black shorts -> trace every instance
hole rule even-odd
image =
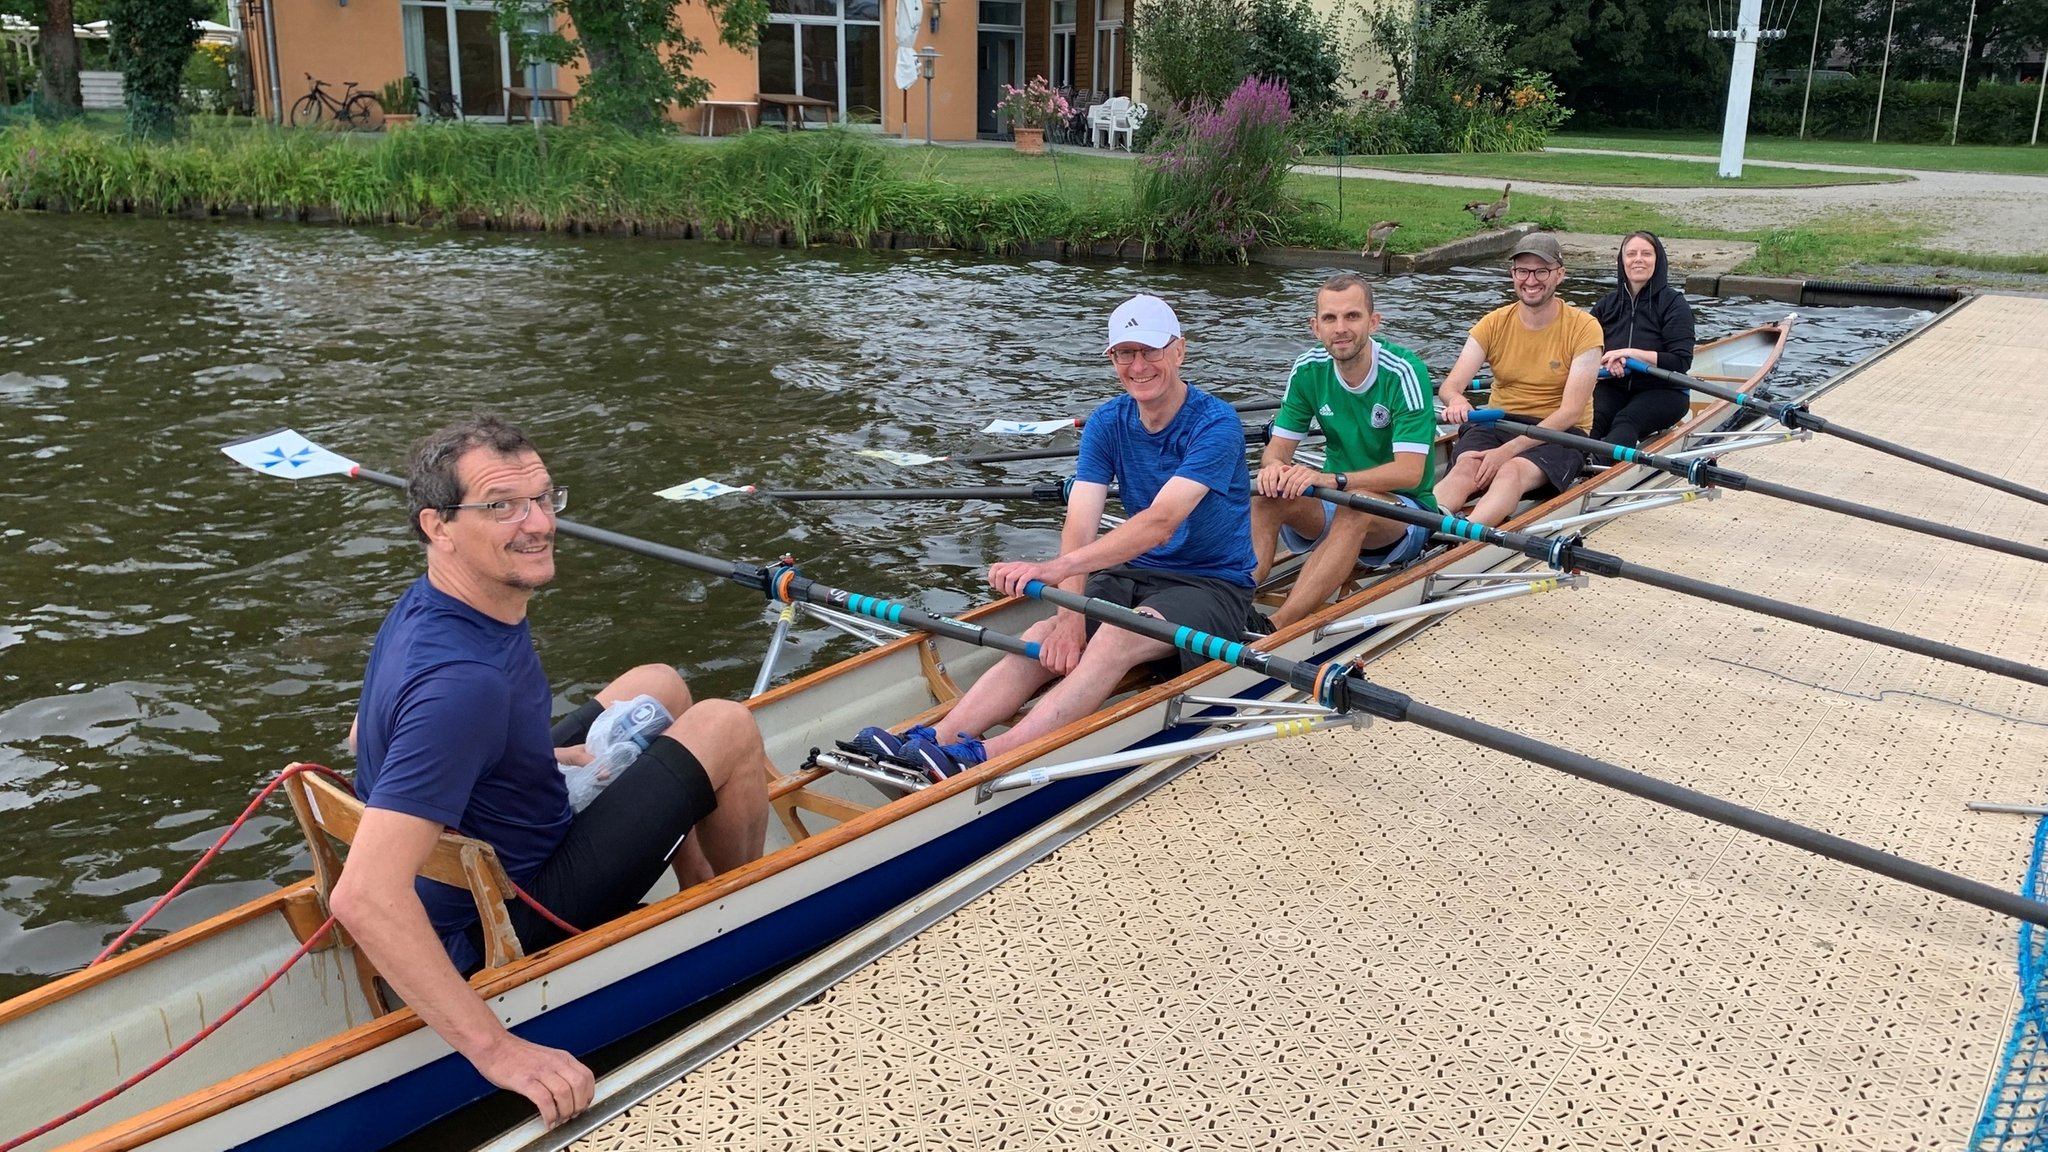
[[[664,734],[655,738],[644,753],[576,815],[564,839],[525,889],[542,905],[575,928],[587,930],[632,911],[661,876],[686,833],[717,808],[715,792],[702,765],[688,749]],[[517,898],[508,905],[511,922],[523,947],[530,951],[558,942],[568,935]],[[602,707],[591,700],[554,725],[553,740],[557,748],[579,744]],[[481,926],[468,929],[473,943],[482,954]]]
[[[1130,608],[1149,608],[1173,624],[1194,628],[1235,642],[1245,638],[1254,590],[1218,578],[1181,574],[1159,570],[1118,566],[1091,574],[1085,586],[1086,595]],[[1163,675],[1177,675],[1207,662],[1206,658],[1181,649],[1173,656],[1156,661]],[[1086,626],[1091,637],[1099,624],[1091,619]]]
[[[1582,450],[1545,442],[1538,442],[1519,456],[1537,465],[1547,483],[1526,494],[1535,499],[1564,492],[1576,481],[1585,466],[1586,456]],[[1492,424],[1469,424],[1454,443],[1450,459],[1454,465],[1460,455],[1470,451],[1483,451],[1498,447],[1516,438],[1516,434],[1507,432]],[[1516,415],[1514,420],[1534,424],[1539,418]],[[1585,436],[1585,430],[1573,427],[1571,434]]]

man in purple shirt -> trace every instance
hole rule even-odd
[[[587,1108],[595,1088],[591,1072],[572,1055],[512,1036],[464,978],[481,964],[476,912],[466,892],[416,877],[445,827],[492,844],[512,881],[566,923],[586,929],[630,911],[669,867],[684,888],[759,857],[766,830],[766,758],[760,734],[745,706],[722,700],[696,702],[673,667],[635,667],[551,728],[551,694],[528,631],[527,602],[554,575],[554,519],[567,502],[531,441],[501,418],[477,415],[420,440],[409,462],[409,517],[426,554],[426,570],[386,616],[371,653],[351,742],[358,754],[356,789],[367,810],[332,899],[332,911],[408,1006],[494,1085],[525,1094],[550,1126]],[[580,813],[572,811],[558,763],[585,761],[584,734],[605,705],[644,694],[658,698],[676,721]],[[524,948],[543,948],[566,935],[522,901],[507,909]]]

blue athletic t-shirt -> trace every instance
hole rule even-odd
[[[356,790],[367,806],[418,816],[492,845],[509,877],[521,886],[529,882],[561,842],[574,817],[556,761],[550,728],[551,695],[526,623],[506,625],[437,590],[424,574],[400,597],[379,629],[366,669],[358,713]],[[463,931],[479,919],[467,891],[421,878],[415,887],[456,968],[466,971],[481,961]]]
[[[1250,484],[1241,419],[1229,405],[1190,385],[1184,403],[1169,424],[1155,435],[1141,421],[1137,402],[1126,393],[1103,404],[1085,421],[1076,476],[1078,481],[1120,486],[1120,503],[1133,515],[1151,506],[1168,480],[1181,475],[1210,489],[1168,540],[1127,563],[1129,567],[1157,569],[1221,579],[1243,587],[1252,587],[1256,561],[1249,533]]]

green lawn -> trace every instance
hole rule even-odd
[[[1762,160],[1862,165],[1932,170],[2048,175],[2048,142],[2038,146],[1919,145],[1751,136],[1745,144],[1745,157]],[[1721,147],[1719,134],[1632,131],[1601,134],[1560,133],[1550,139],[1554,146],[1717,156]]]
[[[1790,187],[1891,182],[1911,177],[1880,174],[1857,174],[1748,165],[1738,180],[1720,179],[1713,164],[1694,161],[1539,152],[1506,154],[1445,154],[1345,157],[1344,166],[1478,177],[1504,181],[1517,180],[1603,187]],[[1330,167],[1338,161],[1332,157],[1315,157],[1306,162]]]

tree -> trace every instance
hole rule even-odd
[[[1229,96],[1247,75],[1245,56],[1246,29],[1242,12],[1232,0],[1142,0],[1136,6],[1130,34],[1131,51],[1149,86],[1156,83],[1168,103],[1178,105],[1199,99],[1219,103]]]
[[[1484,0],[1456,0],[1442,8],[1411,8],[1398,2],[1369,5],[1363,12],[1366,44],[1390,60],[1403,105],[1439,104],[1449,93],[1496,85],[1510,72],[1506,42],[1517,26],[1490,20]]]
[[[1494,20],[1515,22],[1516,34],[1507,51],[1509,66],[1549,72],[1588,126],[1615,124],[1654,127],[1708,127],[1719,122],[1719,94],[1725,92],[1730,57],[1724,43],[1707,38],[1711,6],[1696,0],[1600,0],[1590,5],[1577,0],[1485,0]],[[1831,6],[1854,4],[1860,0],[1828,0]]]
[[[1243,60],[1247,74],[1281,82],[1286,86],[1292,110],[1317,109],[1335,102],[1343,66],[1332,21],[1319,16],[1306,0],[1247,0],[1244,13],[1247,34]]]
[[[38,49],[40,58],[38,86],[34,99],[39,111],[58,115],[75,113],[83,109],[79,75],[79,47],[73,30],[75,13],[72,0],[46,0],[42,7],[38,36]]]
[[[167,135],[176,130],[181,116],[180,99],[185,67],[201,34],[196,22],[213,14],[212,0],[106,0],[110,59],[122,73],[130,133],[153,137]]]
[[[496,24],[510,39],[515,59],[523,64],[538,61],[567,66],[580,58],[589,65],[576,110],[577,117],[641,133],[665,128],[669,106],[690,107],[709,94],[710,83],[691,71],[691,61],[703,51],[703,43],[683,31],[674,0],[496,0]],[[758,41],[758,27],[768,18],[767,0],[703,0],[718,22],[720,42],[750,52]],[[562,30],[565,25],[574,29],[574,39]]]

